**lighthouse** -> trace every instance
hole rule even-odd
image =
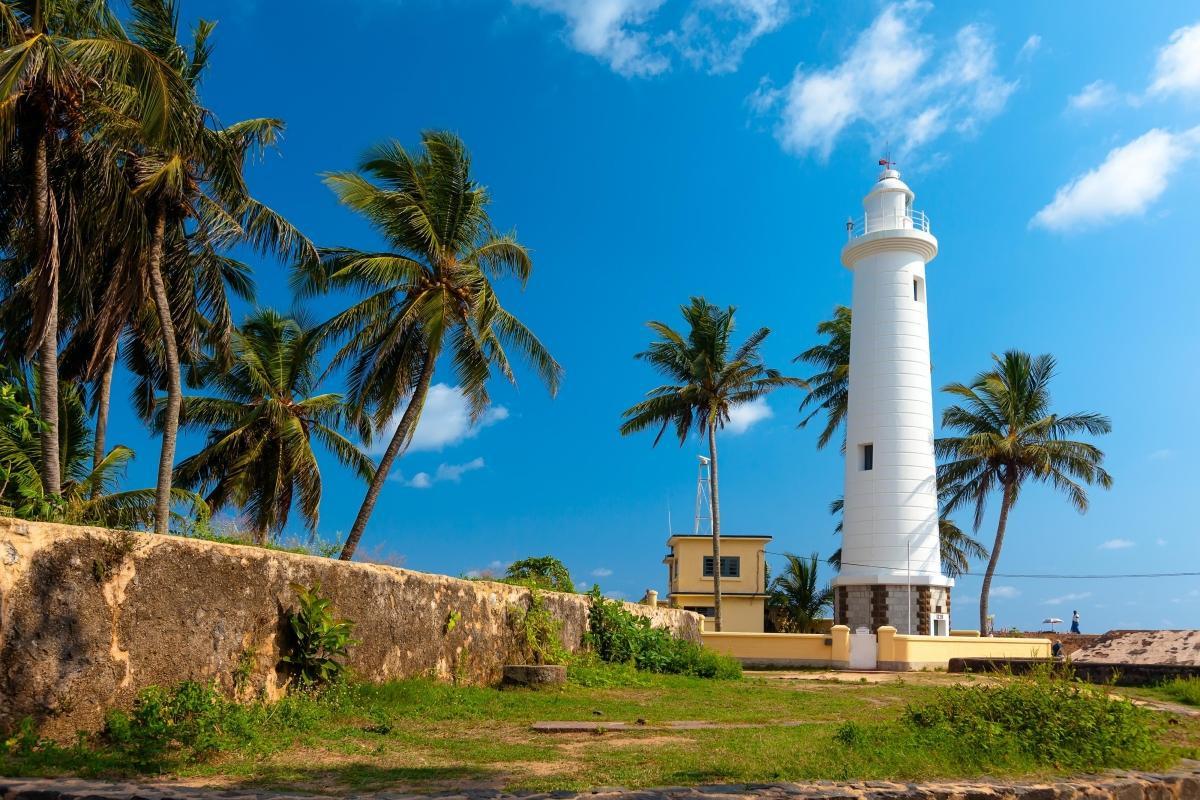
[[[847,224],[848,240],[841,253],[842,264],[853,272],[852,322],[845,463],[842,562],[840,574],[833,580],[836,622],[857,629],[892,625],[902,634],[949,635],[950,590],[954,582],[942,574],[940,561],[926,267],[939,252],[926,215],[913,210],[914,194],[889,161],[882,161],[884,169],[865,198],[863,218]]]

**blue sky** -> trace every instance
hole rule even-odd
[[[814,341],[813,326],[849,298],[850,276],[837,262],[847,216],[857,216],[887,143],[942,244],[928,278],[935,385],[968,379],[1007,347],[1053,353],[1061,362],[1054,403],[1061,411],[1094,410],[1111,416],[1115,431],[1101,442],[1116,482],[1082,517],[1046,488],[1028,489],[1013,515],[1000,572],[1130,573],[1200,569],[1200,524],[1195,520],[1200,271],[1195,242],[1200,166],[1200,14],[1193,3],[880,3],[771,0],[345,0],[335,7],[314,1],[183,0],[184,17],[220,20],[205,97],[225,122],[266,114],[287,120],[286,141],[251,170],[253,190],[323,245],[376,246],[372,231],[336,203],[319,174],[352,167],[367,146],[389,137],[413,144],[422,128],[454,129],[472,149],[477,176],[494,194],[493,217],[531,247],[537,268],[526,292],[502,285],[503,299],[542,337],[567,370],[561,393],[552,401],[527,372],[515,390],[497,382],[487,424],[469,428],[448,376],[440,375],[414,451],[402,460],[376,511],[361,550],[423,570],[457,574],[549,552],[564,559],[578,580],[636,600],[648,586],[663,590],[668,507],[678,529],[689,530],[698,445],[618,436],[619,414],[657,380],[631,356],[647,343],[646,319],[674,320],[689,294],[736,306],[742,332],[770,325],[765,356],[781,369]],[[774,535],[773,551],[829,552],[837,545],[826,506],[841,490],[840,455],[815,449],[816,430],[797,430],[799,393],[779,393],[722,438],[722,506],[725,531]],[[1200,579],[1081,581],[997,578],[992,602],[998,625],[1035,628],[1043,617],[1081,611],[1085,629],[1200,626]],[[350,528],[363,489],[329,461],[320,529],[329,539]],[[130,482],[152,483],[157,446],[125,408],[117,409],[111,438],[139,451]],[[286,267],[253,259],[262,304],[290,307]],[[979,578],[961,578],[953,600],[954,625],[974,625]],[[320,319],[336,310],[327,302],[307,306]],[[198,439],[187,437],[179,455],[194,452]],[[981,535],[994,531],[994,503]]]

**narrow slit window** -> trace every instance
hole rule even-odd
[[[864,471],[869,471],[873,469],[873,444],[869,443],[860,446],[861,454],[861,469]]]
[[[924,302],[925,298],[925,292],[924,281],[919,277],[914,277],[913,282],[913,296],[914,302]]]

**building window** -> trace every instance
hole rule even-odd
[[[923,279],[919,277],[914,277],[913,282],[913,298],[915,302],[924,302],[925,298],[925,289]]]
[[[735,578],[740,577],[740,557],[731,557],[721,556],[721,577],[728,577]],[[713,577],[713,557],[709,556],[705,556],[703,562],[703,577]]]
[[[683,610],[694,612],[711,619],[715,618],[715,607],[705,607],[685,606]]]
[[[860,445],[860,463],[862,471],[869,471],[873,469],[873,443]]]

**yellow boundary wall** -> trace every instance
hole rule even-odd
[[[705,630],[702,635],[703,646],[738,659],[747,667],[813,666],[820,667],[846,666],[848,662],[849,629],[844,626],[835,626],[829,635],[821,634],[795,634],[724,632],[718,633]],[[835,648],[840,659],[840,663],[835,657]],[[839,646],[834,648],[835,639]]]
[[[951,636],[899,635],[893,626],[881,626],[877,632],[877,669],[893,671],[906,671],[947,668],[950,658],[1050,658],[1051,641],[1047,639],[994,637],[981,637],[977,631],[953,631]],[[703,632],[703,642],[706,647],[739,659],[745,667],[795,667],[804,666],[843,669],[848,668],[850,632],[848,626],[834,625],[829,634],[779,634],[773,633]]]

